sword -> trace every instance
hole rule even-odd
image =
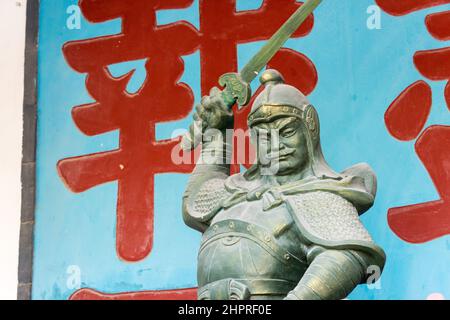
[[[231,106],[237,103],[239,109],[248,104],[251,98],[251,92],[250,83],[257,77],[259,73],[282,47],[285,43],[322,1],[323,0],[307,0],[283,25],[268,41],[250,61],[245,66],[239,73],[226,73],[219,78],[219,84],[225,88],[221,92],[222,98],[226,105]],[[202,129],[198,119],[191,125],[189,130],[183,137],[181,141],[181,146],[184,151],[189,151],[196,148],[201,141]]]

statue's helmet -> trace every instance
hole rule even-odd
[[[329,167],[324,159],[320,144],[320,125],[317,111],[301,91],[294,87],[285,83],[283,76],[277,71],[272,69],[268,69],[260,76],[260,82],[266,87],[256,98],[252,106],[251,112],[248,117],[248,124],[249,128],[254,129],[259,123],[267,123],[283,117],[295,117],[299,119],[306,137],[309,159],[309,161],[315,176],[320,176],[337,177],[338,175]]]

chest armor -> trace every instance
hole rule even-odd
[[[264,211],[262,200],[255,201],[245,201],[218,212],[211,222],[210,227],[203,235],[198,260],[198,282],[200,288],[208,284],[225,279],[250,280],[279,280],[290,283],[295,286],[303,275],[307,267],[306,260],[306,243],[284,203],[274,208]]]

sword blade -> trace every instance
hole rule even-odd
[[[296,31],[306,19],[317,7],[323,0],[307,0],[283,25],[260,50],[246,65],[241,71],[240,74],[243,81],[250,83],[257,77],[259,73],[267,64],[286,42]]]
[[[249,101],[251,96],[250,83],[257,77],[260,72],[306,19],[323,0],[306,0],[303,4],[283,25],[245,66],[239,73],[231,73],[223,75],[218,82],[225,88],[222,92],[222,99],[231,108],[237,101],[239,106],[245,106]],[[183,150],[190,150],[195,149],[202,140],[202,130],[196,120],[191,126],[189,131],[183,137],[181,143]]]

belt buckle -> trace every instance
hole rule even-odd
[[[228,291],[228,295],[230,300],[246,300],[250,299],[251,295],[250,291],[248,287],[248,286],[243,283],[236,280],[230,280],[229,283]]]
[[[238,280],[230,279],[224,279],[209,284],[199,290],[198,296],[198,300],[249,300],[251,296],[251,293],[247,285]]]

